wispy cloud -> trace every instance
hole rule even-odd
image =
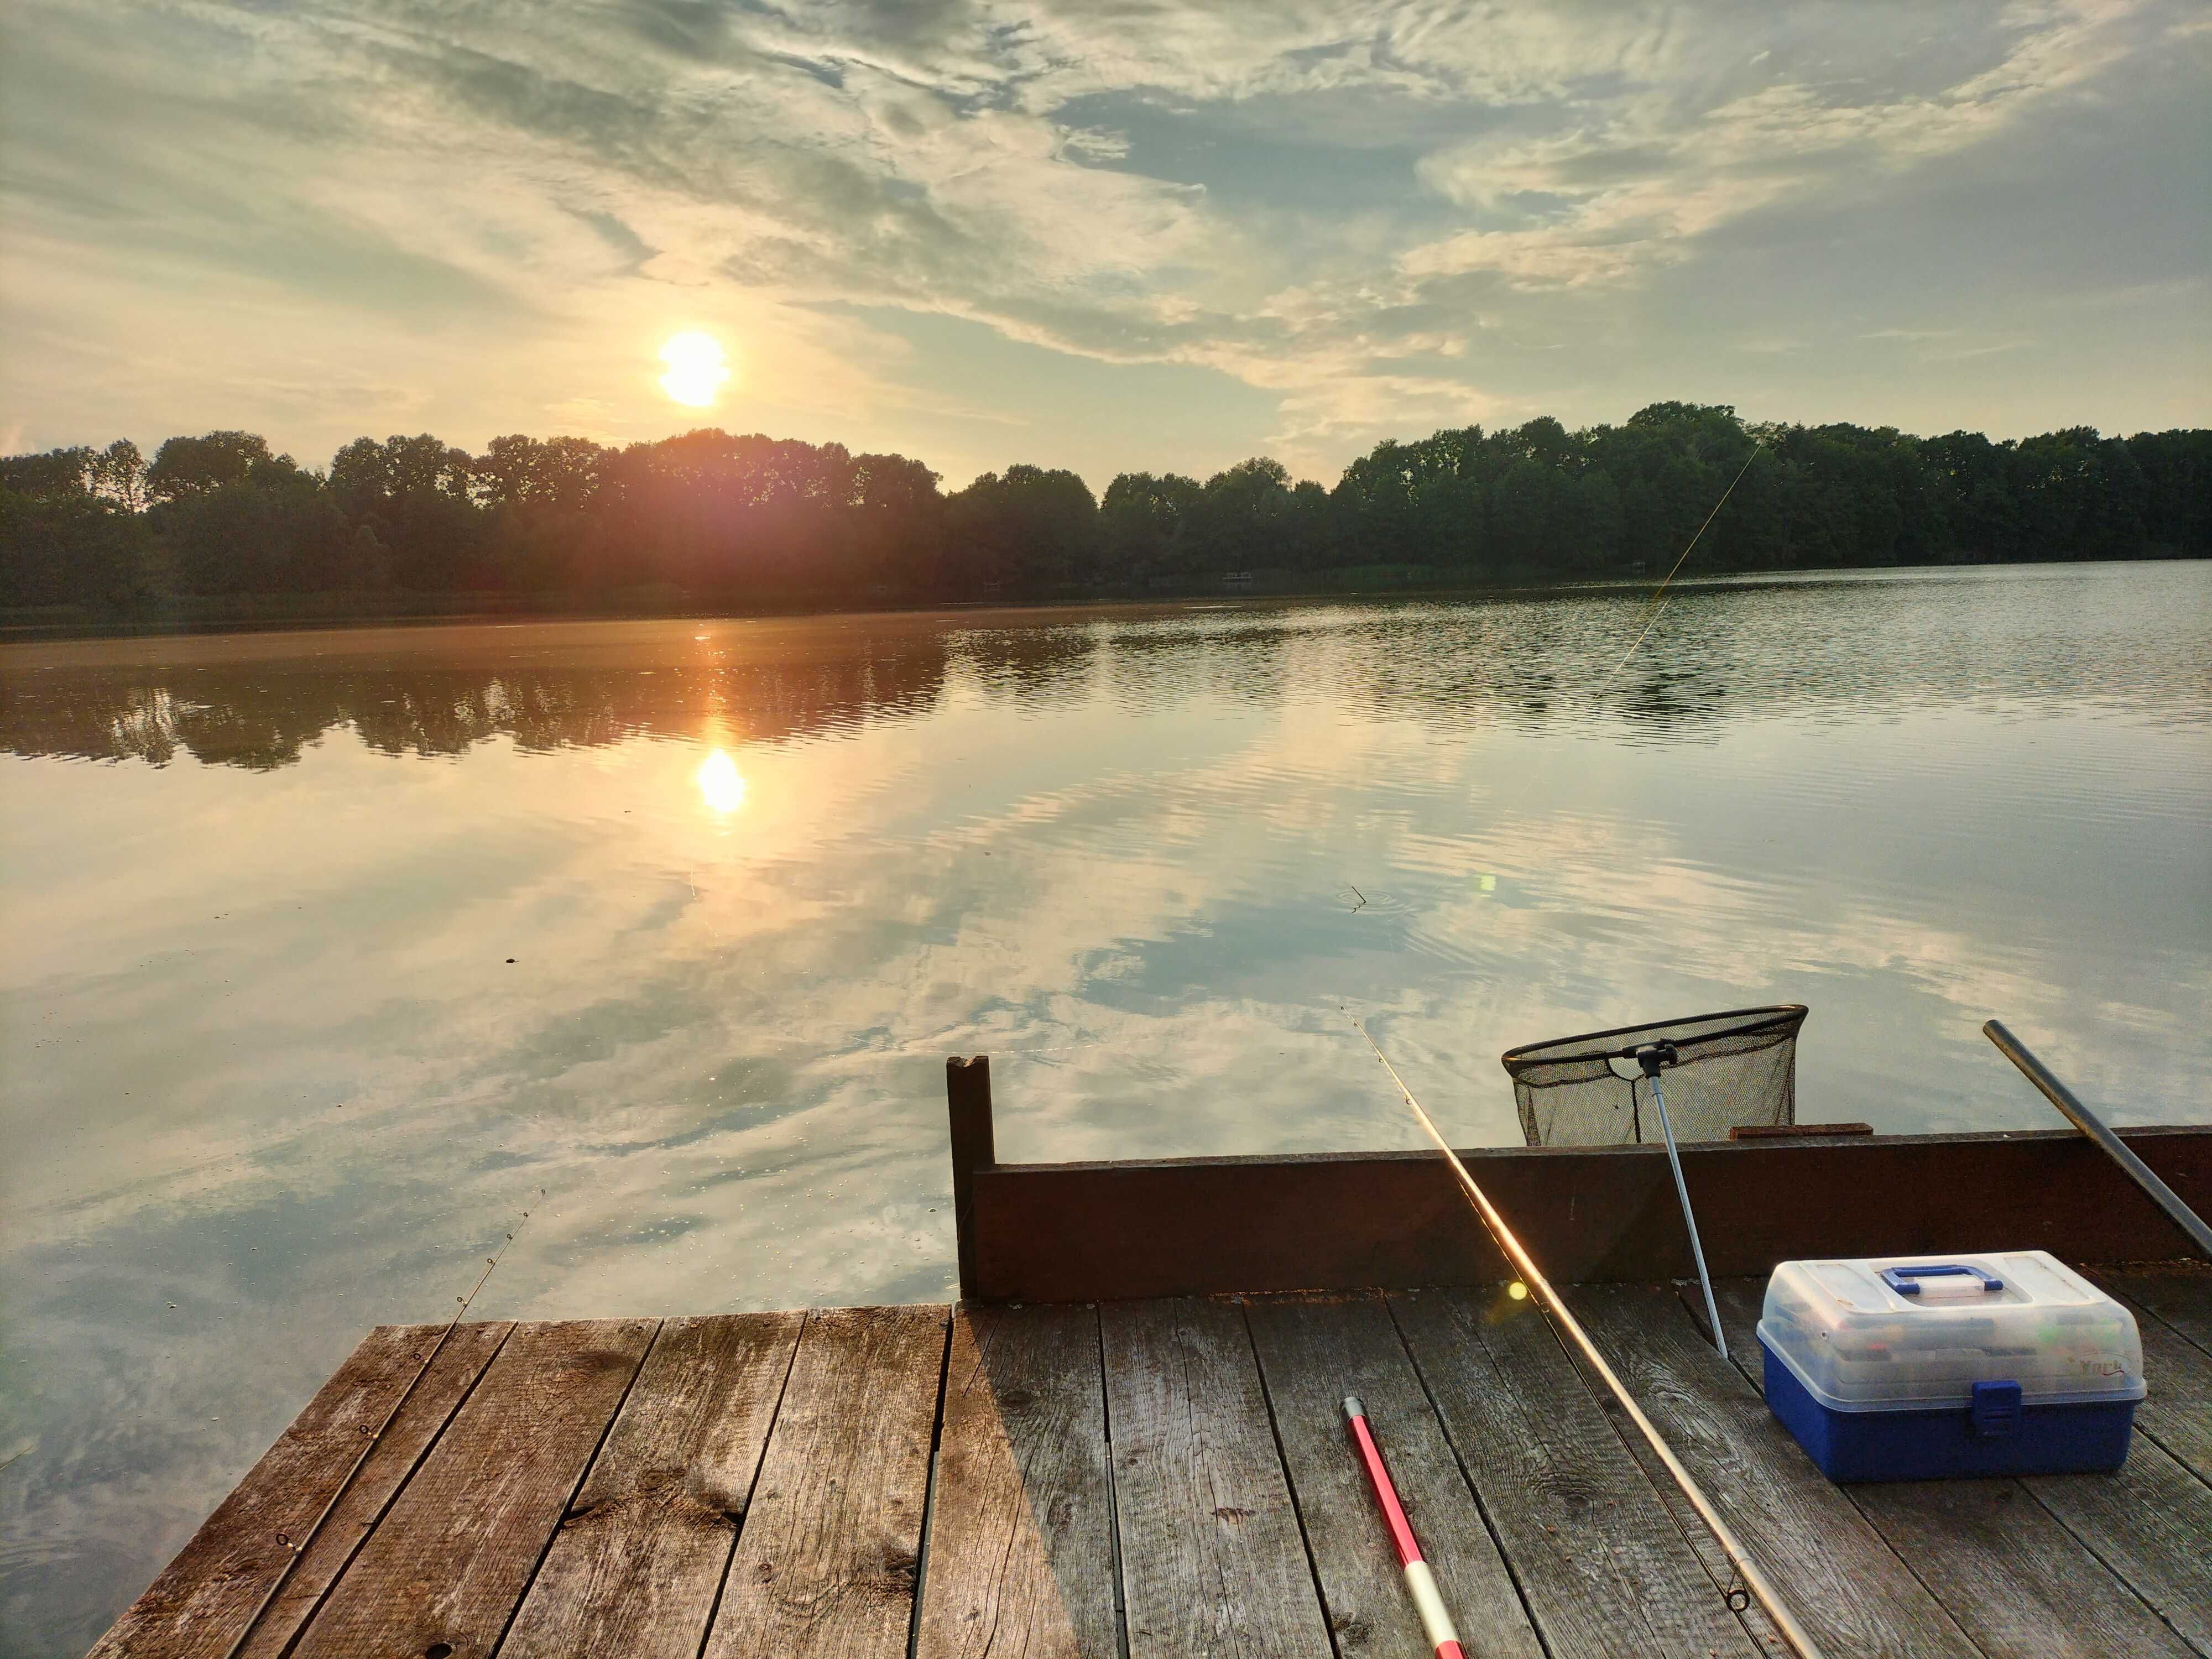
[[[1704,295],[1730,289],[1736,342],[1782,339],[1807,402],[1853,384],[1849,341],[1949,337],[1964,295],[1897,291],[1899,264],[1944,267],[1961,214],[1982,243],[1981,307],[2011,310],[2084,285],[2080,270],[2039,270],[2052,214],[2114,211],[2063,180],[2039,202],[2016,179],[2099,145],[2147,161],[2133,204],[2158,234],[2109,247],[2099,288],[2175,282],[2192,234],[2176,178],[2203,175],[2177,125],[2155,155],[2160,118],[2206,90],[2207,38],[2183,4],[2094,0],[1980,9],[1712,7],[1287,5],[827,3],[753,9],[674,0],[512,9],[416,0],[313,0],[281,10],[204,0],[27,0],[7,21],[0,191],[12,361],[0,386],[6,418],[58,439],[228,422],[274,425],[306,451],[378,421],[421,420],[465,441],[562,418],[616,438],[667,428],[673,414],[650,392],[650,346],[674,326],[711,326],[738,342],[737,424],[793,423],[932,455],[931,410],[991,410],[1057,432],[1052,355],[1073,363],[1182,365],[1206,386],[1262,392],[1277,416],[1256,430],[1243,402],[1217,456],[1148,458],[1185,466],[1274,444],[1318,471],[1381,433],[1545,410],[1614,418],[1650,396],[1706,395]],[[912,344],[900,317],[959,319],[1046,350],[1026,384],[989,383]],[[1122,463],[1062,431],[1058,459],[1100,472]],[[1895,420],[1947,391],[1889,386]]]

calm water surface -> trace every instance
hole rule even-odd
[[[539,623],[0,647],[0,895],[7,934],[0,1216],[0,1652],[79,1650],[145,1583],[372,1322],[442,1318],[526,1209],[530,1216],[475,1311],[490,1318],[672,1313],[945,1297],[953,1274],[941,1059],[992,1053],[1002,1156],[1024,1159],[1409,1146],[1417,1139],[1339,1005],[1365,1013],[1413,1086],[1466,1144],[1516,1139],[1502,1048],[1603,1025],[1768,1000],[1806,1001],[1800,1112],[1903,1131],[2054,1122],[1976,1029],[1998,1014],[2123,1121],[2204,1121],[2212,1070],[2212,566],[2190,562],[1692,584],[1624,666],[1644,595],[1618,591],[1487,603],[1265,605],[690,623]]]

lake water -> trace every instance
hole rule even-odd
[[[1805,1001],[1799,1115],[1905,1131],[2057,1123],[1977,1029],[1996,1014],[2121,1121],[2203,1121],[2212,1048],[2212,564],[2179,563],[1853,574],[1684,585],[1624,662],[1647,617],[1640,589],[1463,603],[1328,603],[692,623],[550,623],[20,645],[0,647],[0,894],[7,933],[0,1244],[0,1652],[81,1650],[175,1550],[371,1323],[444,1318],[508,1231],[519,1235],[473,1311],[488,1318],[623,1315],[945,1297],[953,1274],[942,1058],[992,1054],[1001,1157],[1022,1160],[1420,1145],[1344,1009],[1364,1014],[1417,1092],[1463,1144],[1517,1139],[1501,1048],[1588,1029],[1766,1001]]]

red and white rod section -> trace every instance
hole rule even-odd
[[[1355,1396],[1347,1396],[1342,1403],[1349,1430],[1388,1527],[1409,1589],[1436,1659],[1464,1659],[1464,1653],[1434,1578],[1405,1513],[1391,1477],[1370,1431],[1361,1401]]]

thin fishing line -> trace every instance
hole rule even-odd
[[[1591,696],[1593,705],[1600,701],[1623,668],[1645,641],[1670,597],[1668,590],[1694,549],[1765,446],[1754,438],[1750,453],[1664,577],[1645,601],[1638,615],[1642,624],[1635,639],[1617,660]],[[1522,787],[1513,798],[1494,809],[1493,817],[1501,817],[1513,810],[1534,786],[1535,773],[1523,773]],[[1350,914],[1357,914],[1365,902],[1364,893],[1361,905],[1352,906]]]
[[[1643,628],[1599,687],[1592,700],[1601,698],[1617,674],[1644,642],[1665,605],[1668,588],[1707,528],[1711,524],[1764,447],[1754,437],[1752,452],[1666,575],[1645,603]]]
[[[370,1434],[341,1482],[312,1525],[296,1543],[287,1543],[290,1553],[283,1567],[226,1652],[223,1659],[235,1659],[322,1528],[351,1487],[359,1473],[404,1409],[531,1214],[526,1210],[491,1257],[466,1295],[457,1297],[458,1309],[374,1433]]]
[[[1603,1381],[1715,1538],[1735,1577],[1749,1590],[1801,1659],[1823,1659],[1820,1650],[1626,1388],[1419,1102],[1363,1023],[1344,1008],[1347,1018],[1370,1046],[1426,1135],[1443,1156],[1491,1237],[1551,1320],[1555,1334],[1580,1354]]]

